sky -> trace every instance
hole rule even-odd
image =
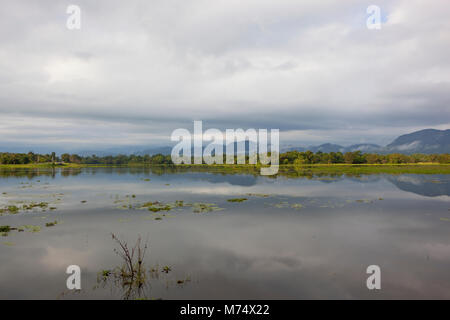
[[[169,145],[171,132],[179,127],[193,131],[193,120],[202,120],[204,129],[280,129],[280,145],[307,146],[330,142],[345,145],[356,143],[388,144],[399,135],[426,128],[450,129],[450,2],[446,0],[345,0],[128,0],[69,0],[2,0],[0,14],[0,151],[55,150],[59,151],[104,149],[111,147]],[[382,21],[380,29],[369,29],[366,24],[369,14],[365,11],[369,5],[377,5],[381,9]],[[81,11],[80,29],[69,30],[66,24],[70,15],[66,12],[68,5],[78,5]]]

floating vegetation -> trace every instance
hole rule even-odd
[[[84,203],[88,202],[86,201],[88,200],[82,200],[79,202]]]
[[[287,208],[289,207],[289,203],[286,201],[282,201],[273,205],[275,206],[273,207],[280,208]]]
[[[36,209],[40,209],[43,213],[48,207],[48,202],[32,202],[28,203],[18,202],[23,204],[14,205],[10,204],[5,207],[0,209],[0,215],[4,213],[15,214],[16,214],[22,211],[30,211]],[[56,209],[56,207],[52,207],[53,209],[52,210]]]
[[[162,220],[162,217],[155,217],[154,220]]]
[[[187,279],[181,279],[176,281],[177,284],[180,285],[186,284],[186,283],[191,281],[189,277],[185,278]]]
[[[372,203],[373,201],[374,200],[366,199],[360,199],[356,200],[356,202],[361,203]]]
[[[29,204],[24,204],[22,208],[24,209],[22,210],[31,210],[35,208],[37,208],[46,209],[48,206],[48,202],[43,202],[35,203],[33,202]]]
[[[11,228],[9,225],[4,225],[6,226],[0,226],[0,232],[6,232],[6,233],[10,232]]]
[[[193,212],[198,213],[202,213],[214,211],[219,211],[224,209],[222,208],[221,208],[212,203],[194,203],[193,205],[192,203]]]
[[[162,269],[162,272],[166,273],[166,274],[170,272],[171,270],[172,269],[168,266],[164,266]]]
[[[269,194],[252,193],[247,193],[246,195],[248,196],[261,197],[266,198],[270,196]]]
[[[54,222],[49,222],[45,224],[46,227],[50,227],[54,226],[58,224],[58,221],[55,220]]]
[[[41,231],[41,227],[40,226],[30,225],[24,225],[23,228],[24,228],[28,231],[34,233],[39,232]]]
[[[102,270],[98,273],[97,278],[97,280],[103,281],[107,281],[108,277],[112,274],[112,271],[110,270]]]
[[[178,207],[183,207],[184,205],[184,201],[182,200],[176,200],[175,202],[175,206]]]
[[[142,208],[146,208],[150,211],[155,212],[164,211],[168,211],[175,207],[169,204],[165,204],[161,202],[157,201],[154,202],[148,202],[141,205]]]
[[[115,204],[121,204],[116,208],[121,209],[145,209],[154,213],[161,212],[167,212],[173,210],[182,210],[185,208],[191,207],[194,213],[201,213],[215,211],[219,211],[225,209],[219,207],[213,203],[188,203],[182,200],[176,200],[173,202],[150,201],[144,202],[137,202],[131,203],[130,200],[131,198],[127,196],[125,200],[118,199],[118,196],[116,196]],[[248,200],[245,198],[240,198],[238,202]],[[161,217],[159,215],[159,219],[154,219],[159,221]]]
[[[7,206],[6,211],[7,211],[11,214],[17,214],[19,212],[19,208],[17,206],[13,205],[9,206]]]
[[[243,202],[249,199],[245,198],[230,198],[232,199],[227,199],[228,202]]]
[[[293,203],[295,204],[291,204],[291,208],[299,210],[299,209],[303,208],[303,205],[299,203]]]

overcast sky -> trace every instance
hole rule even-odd
[[[386,1],[340,0],[143,0],[139,1],[43,0],[2,0],[0,14],[0,145],[1,149],[35,149],[39,146],[61,149],[89,149],[115,146],[169,144],[171,131],[179,127],[193,130],[193,120],[203,120],[204,128],[278,128],[281,132],[281,144],[307,145],[328,142],[343,144],[370,142],[386,145],[398,135],[425,128],[450,129],[450,2],[446,0],[390,0]],[[81,7],[81,30],[68,30],[66,7],[72,3]],[[368,30],[366,8],[372,4],[381,7],[382,25],[380,30]]]

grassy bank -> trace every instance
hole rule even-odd
[[[279,172],[281,174],[341,174],[379,174],[383,173],[390,174],[450,174],[450,164],[426,163],[414,163],[412,164],[324,164],[303,165],[299,166],[293,165],[279,165]],[[0,169],[30,169],[73,168],[83,168],[104,167],[108,168],[115,167],[133,167],[131,168],[141,167],[160,168],[162,171],[165,168],[172,171],[186,171],[191,170],[209,172],[236,173],[250,173],[259,174],[261,166],[257,165],[184,165],[153,165],[138,163],[133,163],[126,165],[87,164],[81,164],[67,163],[61,164],[41,163],[39,164],[18,164],[14,165],[10,164],[6,165],[0,164]]]
[[[362,164],[358,165],[346,164],[335,164],[327,165],[319,164],[307,166],[288,166],[292,168],[284,168],[287,170],[294,170],[298,172],[305,172],[325,174],[382,174],[380,173],[392,174],[450,174],[450,164],[428,164]]]

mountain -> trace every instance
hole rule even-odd
[[[427,129],[422,130],[400,136],[391,143],[386,146],[383,151],[386,153],[396,152],[409,154],[416,153],[450,153],[450,129],[445,130]]]
[[[357,150],[368,153],[373,152],[380,152],[382,147],[376,144],[372,144],[368,143],[364,144],[356,144],[345,147],[337,144],[326,143],[321,145],[316,146],[302,147],[301,146],[297,147],[292,146],[292,145],[281,148],[281,152],[296,151],[303,152],[308,150],[314,152],[320,151],[325,153],[334,152],[343,152],[341,153],[350,152],[357,151]]]
[[[317,152],[320,151],[325,153],[334,152],[353,152],[358,150],[364,153],[378,153],[382,154],[395,153],[401,153],[405,154],[420,153],[428,154],[435,153],[450,153],[450,129],[445,130],[426,129],[399,136],[391,143],[384,147],[370,143],[356,144],[345,147],[335,144],[326,143],[318,146],[298,147],[289,146],[288,148],[282,148],[282,152],[298,150],[296,151],[304,151],[309,150],[313,152]]]
[[[345,152],[351,152],[358,151],[358,150],[364,153],[379,152],[382,147],[376,144],[364,143],[366,144],[356,144],[349,146],[345,148]]]
[[[141,146],[124,146],[122,147],[109,148],[97,150],[83,150],[73,153],[76,153],[82,156],[88,156],[95,155],[100,157],[107,156],[115,156],[121,154],[128,155],[132,154],[139,155],[146,155],[144,154],[154,155],[159,153],[164,154],[171,154],[172,146],[151,147]]]
[[[146,149],[135,153],[137,155],[147,155],[145,154],[151,155],[160,154],[167,155],[171,154],[172,148],[171,146],[162,146],[160,147],[155,147]]]
[[[395,153],[401,153],[405,154],[420,153],[428,154],[435,153],[450,153],[450,129],[445,130],[425,129],[397,137],[393,142],[384,147],[376,144],[368,143],[353,144],[349,146],[327,143],[315,146],[314,145],[306,147],[291,144],[280,146],[280,152],[296,151],[303,152],[309,150],[313,152],[321,151],[325,153],[334,152],[353,152],[358,150],[364,153],[378,153],[382,154]],[[166,155],[170,155],[172,150],[172,145],[154,146],[137,146],[124,146],[94,150],[85,150],[81,151],[75,150],[69,151],[69,153],[77,153],[83,156],[89,156],[93,154],[100,156],[124,154],[146,155],[144,154],[154,155],[160,153]],[[50,153],[52,149],[48,152],[43,149],[39,150],[8,146],[4,152],[27,152],[31,150],[35,152],[41,152]],[[246,154],[248,154],[249,146],[248,140],[245,144]],[[210,142],[203,142],[203,149],[210,144]],[[234,149],[237,150],[237,143],[234,141]],[[57,152],[58,154],[66,152],[66,150]],[[224,145],[224,154],[225,152],[225,143]],[[193,148],[191,153],[193,154]]]
[[[340,145],[328,143],[317,146],[311,146],[307,148],[309,150],[315,153],[319,151],[324,152],[322,153],[339,152],[344,152],[344,147]]]

